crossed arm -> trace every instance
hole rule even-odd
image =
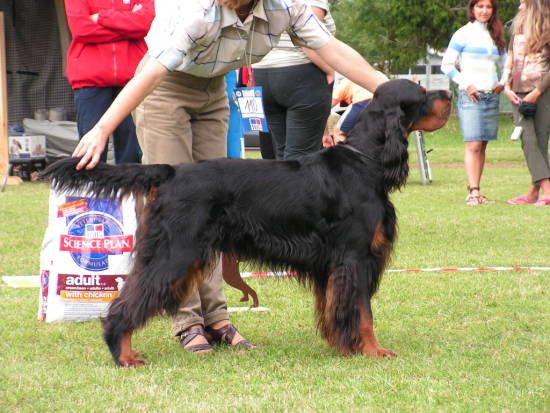
[[[104,12],[91,14],[88,1],[84,0],[66,0],[65,5],[68,23],[73,37],[76,40],[83,43],[103,43],[135,38],[143,38],[147,33],[155,14],[153,0],[143,0],[141,3],[134,5],[131,11],[108,10]]]

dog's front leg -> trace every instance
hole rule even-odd
[[[142,360],[143,356],[138,352],[134,351],[131,343],[133,331],[129,331],[122,336],[121,344],[120,349],[120,354],[117,360],[115,360],[117,364],[122,367],[137,367],[142,366],[148,364]]]
[[[398,355],[391,350],[380,347],[374,333],[373,319],[370,307],[370,303],[361,306],[359,313],[359,328],[360,342],[358,352],[359,352],[370,357],[382,358],[389,357],[395,357]]]

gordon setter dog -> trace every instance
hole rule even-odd
[[[451,105],[450,94],[446,91],[428,91],[409,80],[393,80],[378,86],[373,100],[363,112],[346,142],[291,161],[223,159],[176,165],[98,165],[92,170],[74,170],[79,158],[68,158],[52,164],[43,174],[58,191],[87,190],[91,196],[107,198],[123,197],[128,194],[147,199],[138,225],[133,268],[119,296],[111,304],[103,322],[104,338],[117,365],[128,367],[146,364],[131,346],[132,334],[155,315],[175,312],[192,286],[203,281],[220,252],[260,263],[269,268],[293,271],[304,284],[310,286],[315,296],[318,329],[328,344],[344,355],[360,353],[375,357],[392,357],[395,353],[379,346],[374,334],[371,298],[376,291],[396,237],[396,213],[388,194],[404,185],[408,172],[407,134],[414,130],[432,131],[442,127],[449,117]]]

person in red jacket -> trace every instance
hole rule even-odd
[[[73,89],[77,116],[77,126],[80,138],[84,136],[97,122],[111,104],[122,88],[134,75],[135,69],[148,49],[144,39],[155,15],[154,0],[64,0],[68,22],[72,35],[72,40],[67,53],[67,77]],[[134,122],[129,114],[113,133],[115,163],[140,163],[142,154],[137,140]],[[102,155],[102,160],[106,161],[107,155],[105,150]]]

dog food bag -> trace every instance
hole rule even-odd
[[[50,194],[48,224],[43,241],[40,257],[40,285],[38,319],[46,322],[65,321],[82,321],[99,318],[104,315],[110,302],[117,297],[129,272],[136,225],[135,201],[131,196],[122,200],[98,199],[79,194],[67,194],[52,190]]]

